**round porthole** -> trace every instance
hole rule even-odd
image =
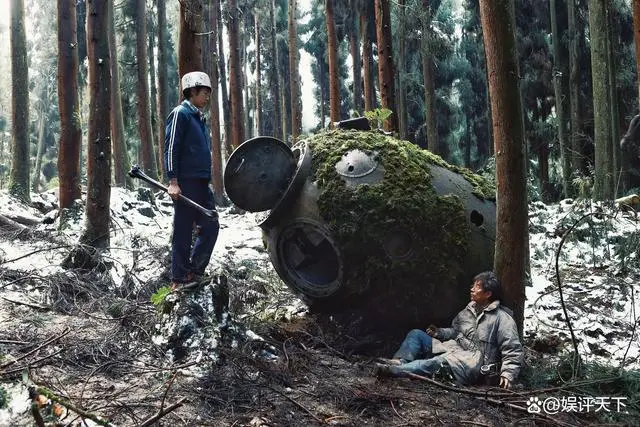
[[[303,294],[312,297],[326,297],[332,295],[340,288],[343,270],[340,252],[329,230],[318,222],[308,219],[301,218],[295,220],[280,231],[277,240],[276,246],[278,263],[282,273],[286,276],[285,281]]]

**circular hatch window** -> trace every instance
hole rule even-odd
[[[284,228],[279,234],[276,245],[278,262],[289,284],[302,293],[311,297],[325,297],[329,296],[338,290],[341,284],[342,274],[342,263],[339,250],[328,229],[320,223],[313,220],[300,218],[295,220]]]

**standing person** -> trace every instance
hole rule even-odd
[[[473,384],[479,382],[483,375],[500,375],[499,386],[509,389],[520,371],[523,353],[516,326],[510,310],[500,304],[501,285],[494,272],[489,271],[478,274],[474,278],[470,293],[471,302],[455,317],[450,328],[438,328],[430,325],[426,330],[415,329],[409,332],[393,359],[385,359],[383,364],[377,364],[376,369],[378,375],[401,376],[405,373],[412,373],[422,375],[435,373],[444,367],[448,367],[459,384]]]
[[[174,213],[172,243],[172,288],[178,288],[187,283],[201,279],[209,262],[219,231],[219,224],[217,218],[211,219],[188,205],[179,201],[178,196],[182,194],[208,209],[215,210],[213,193],[209,185],[211,177],[211,146],[209,134],[202,111],[209,101],[211,86],[209,76],[203,72],[189,72],[182,77],[182,89],[185,100],[169,114],[166,125],[164,152],[164,165],[169,182],[168,193],[174,201]],[[197,237],[192,247],[194,224],[197,231]]]

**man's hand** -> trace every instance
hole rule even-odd
[[[500,387],[506,389],[511,389],[511,384],[510,380],[503,376],[501,376],[500,379]]]
[[[171,179],[168,188],[168,193],[170,197],[174,200],[178,199],[178,198],[181,193],[181,189],[176,179],[174,178],[175,179]]]
[[[430,325],[426,330],[425,332],[430,336],[434,338],[437,338],[438,334],[437,331],[437,327],[434,325]]]

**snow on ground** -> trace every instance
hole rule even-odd
[[[530,207],[530,243],[532,286],[528,287],[525,308],[525,336],[537,345],[542,341],[559,350],[570,350],[569,333],[561,307],[555,276],[555,255],[563,235],[577,220],[586,215],[567,237],[560,258],[560,273],[563,278],[564,294],[574,330],[580,341],[581,355],[619,363],[624,359],[629,366],[637,367],[640,350],[638,335],[633,329],[636,313],[640,308],[634,296],[640,269],[637,253],[640,242],[639,225],[635,216],[614,211],[601,205],[566,200],[553,206],[534,202]],[[134,192],[112,187],[111,202],[112,226],[111,243],[107,258],[113,261],[112,277],[116,286],[120,286],[126,271],[135,271],[133,278],[138,285],[155,278],[167,267],[172,215],[172,201],[164,194],[153,194],[146,188]],[[217,268],[227,260],[252,261],[271,269],[256,219],[256,214],[238,212],[233,208],[220,209],[221,228],[209,270]],[[0,239],[0,260],[4,261],[3,267],[45,275],[62,271],[59,265],[69,248],[57,248],[51,241],[7,240]],[[11,215],[40,220],[46,215],[51,218],[57,201],[53,191],[31,196],[40,210],[23,205],[7,195],[6,191],[0,191],[0,215]],[[63,243],[74,244],[84,228],[81,216],[59,231],[59,218],[49,224],[39,224],[36,229],[49,233]],[[146,249],[150,247],[165,247],[164,257]],[[589,212],[605,212],[601,215],[593,215]],[[265,281],[260,277],[252,277],[257,281]]]
[[[144,252],[147,247],[166,247],[169,256],[169,245],[172,226],[172,203],[167,195],[160,193],[150,196],[149,190],[143,189],[132,192],[114,186],[111,191],[111,207],[112,229],[109,252],[107,256],[114,264],[114,281],[116,285],[121,282],[124,271],[132,269],[132,263],[136,262],[137,280],[144,282],[156,276],[164,261]],[[239,214],[234,209],[220,209],[220,231],[210,266],[210,270],[220,265],[228,255],[238,259],[253,260],[266,260],[260,229],[256,225],[256,215],[251,213]],[[68,248],[51,249],[51,242],[43,241],[34,242],[15,239],[8,241],[0,238],[0,260],[4,260],[4,266],[12,269],[28,271],[38,270],[42,274],[62,271],[59,265],[67,252]],[[36,230],[49,232],[64,242],[72,244],[78,240],[82,232],[83,224],[83,216],[71,222],[67,227],[60,230],[59,217],[51,224],[40,224]],[[22,216],[41,220],[43,215],[35,209],[26,207],[8,195],[6,191],[0,191],[0,215]],[[54,192],[50,191],[41,195],[32,195],[33,202],[43,200],[56,203]],[[20,258],[37,250],[41,252]]]
[[[553,347],[568,351],[572,349],[569,330],[562,310],[556,277],[556,256],[563,234],[576,224],[567,236],[561,250],[558,264],[564,298],[574,332],[579,342],[579,353],[588,360],[611,363],[617,366],[622,363],[631,368],[639,368],[640,342],[634,327],[640,308],[640,298],[636,298],[640,275],[638,254],[640,249],[640,224],[635,213],[626,213],[595,203],[566,200],[558,204],[548,205],[533,203],[529,210],[530,224],[531,286],[526,289],[527,299],[525,306],[525,335],[540,344],[545,341],[544,348]]]

